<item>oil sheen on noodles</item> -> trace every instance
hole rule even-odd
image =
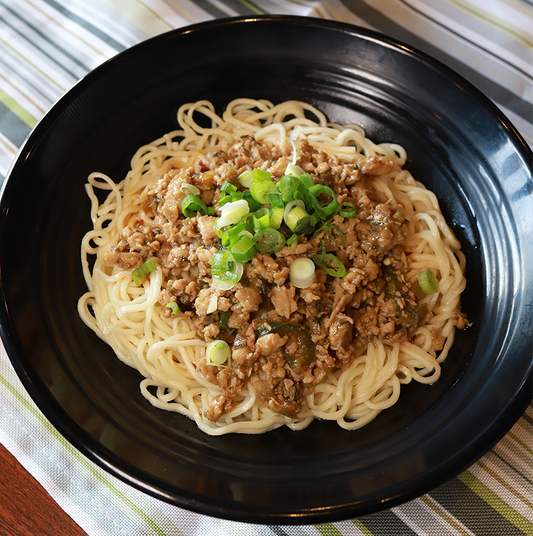
[[[140,148],[133,157],[128,175],[118,185],[102,173],[90,174],[86,188],[90,199],[93,228],[83,239],[81,251],[84,275],[89,291],[80,298],[78,306],[80,317],[96,334],[110,345],[121,361],[142,373],[141,392],[155,407],[180,413],[194,420],[205,433],[215,435],[230,433],[262,433],[284,425],[294,430],[304,429],[316,418],[336,421],[339,426],[351,430],[360,428],[399,400],[401,386],[414,381],[431,385],[437,380],[454,339],[453,315],[459,310],[460,295],[465,287],[465,260],[458,241],[444,219],[435,195],[403,169],[407,154],[402,147],[390,143],[374,144],[359,126],[330,124],[320,111],[305,103],[292,101],[276,105],[264,100],[242,99],[232,101],[220,117],[210,102],[202,101],[181,106],[177,117],[180,128]],[[208,381],[195,367],[195,362],[205,356],[206,343],[198,336],[191,320],[181,313],[166,318],[158,301],[163,278],[160,266],[138,287],[132,279],[131,272],[104,264],[103,257],[109,246],[115,243],[121,229],[139,218],[141,194],[166,171],[173,167],[201,167],[202,157],[208,153],[226,149],[246,135],[280,144],[290,144],[289,135],[294,132],[313,146],[348,163],[375,155],[394,161],[394,170],[388,175],[376,175],[372,185],[400,205],[409,227],[409,236],[402,246],[408,258],[407,279],[414,279],[421,270],[430,268],[438,279],[438,291],[422,298],[433,315],[429,325],[422,325],[409,340],[388,346],[378,342],[360,347],[350,367],[345,370],[333,369],[308,397],[298,420],[271,411],[261,400],[249,381],[233,403],[231,410],[214,423],[205,418],[204,410],[221,389]],[[443,349],[437,352],[431,349],[435,333],[446,338]],[[200,126],[198,116],[208,117],[209,127]]]

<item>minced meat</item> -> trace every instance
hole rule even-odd
[[[106,262],[125,268],[135,268],[151,257],[159,258],[165,280],[159,303],[177,302],[183,313],[191,317],[206,342],[222,337],[233,347],[231,368],[212,366],[200,360],[196,365],[204,377],[224,390],[206,410],[206,417],[215,422],[232,407],[232,401],[246,381],[252,381],[261,399],[273,411],[296,418],[301,410],[307,393],[333,368],[349,366],[357,348],[378,339],[388,343],[409,339],[416,328],[417,296],[405,282],[406,258],[400,246],[407,236],[407,228],[401,207],[367,184],[371,176],[390,173],[394,164],[374,156],[358,164],[343,164],[335,157],[316,150],[306,142],[296,142],[298,163],[316,182],[332,187],[339,201],[352,203],[356,209],[356,217],[346,218],[336,215],[331,221],[333,233],[323,231],[314,236],[300,236],[298,242],[270,255],[258,253],[245,267],[242,279],[232,290],[221,291],[213,288],[209,260],[214,252],[223,248],[215,227],[216,216],[184,217],[181,211],[182,184],[190,184],[199,189],[201,199],[219,213],[220,186],[227,180],[242,190],[237,178],[245,170],[259,168],[271,172],[274,181],[283,176],[291,152],[247,137],[227,151],[206,156],[200,174],[191,169],[172,169],[159,178],[141,201],[147,219],[124,228],[116,245],[107,253]],[[298,258],[314,256],[325,246],[327,253],[334,253],[346,268],[344,277],[333,277],[319,268],[316,272],[316,281],[307,289],[298,289],[289,282],[290,265]],[[208,313],[214,294],[216,298],[216,311]],[[463,317],[457,316],[457,325],[464,324]]]

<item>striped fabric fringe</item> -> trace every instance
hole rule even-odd
[[[491,98],[511,120],[529,144],[533,146],[533,3],[529,0],[290,0],[196,0],[0,0],[0,184],[5,177],[18,149],[33,127],[54,102],[84,75],[119,52],[147,38],[185,25],[222,17],[271,13],[321,17],[348,22],[378,31],[423,50],[457,71]],[[109,535],[272,535],[365,536],[425,534],[431,536],[460,535],[498,536],[533,535],[533,406],[491,452],[458,477],[422,497],[386,511],[353,520],[313,526],[285,527],[243,524],[191,514],[147,496],[105,473],[72,448],[55,430],[30,401],[2,350],[0,354],[0,430],[11,430],[13,434],[0,436],[2,441],[88,534]]]

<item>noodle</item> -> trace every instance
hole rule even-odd
[[[203,432],[213,435],[232,433],[263,433],[284,425],[294,430],[302,430],[316,418],[335,421],[343,428],[350,430],[361,428],[399,400],[401,387],[413,381],[430,384],[440,379],[440,365],[446,358],[453,343],[455,326],[466,326],[466,317],[460,313],[460,296],[466,285],[464,276],[465,260],[458,241],[442,215],[436,196],[403,169],[407,156],[403,147],[393,144],[374,144],[359,126],[330,124],[320,111],[305,103],[290,101],[275,105],[265,100],[235,99],[220,116],[208,100],[183,105],[176,114],[180,128],[140,148],[133,157],[128,175],[117,185],[103,173],[91,173],[86,186],[91,205],[92,230],[87,233],[81,244],[82,267],[88,290],[79,300],[78,311],[85,324],[112,347],[118,357],[145,377],[140,383],[141,394],[155,407],[179,413],[195,421]],[[336,362],[331,366],[324,366],[321,379],[304,386],[301,409],[297,415],[276,411],[267,403],[256,368],[250,368],[250,380],[241,381],[216,419],[210,418],[206,409],[215,407],[225,391],[219,376],[220,367],[206,368],[206,342],[193,309],[174,315],[161,302],[169,270],[154,254],[155,270],[137,286],[132,278],[132,269],[109,261],[109,254],[118,243],[125,228],[135,229],[141,223],[147,228],[157,228],[154,213],[147,209],[146,200],[158,180],[179,170],[191,169],[199,177],[221,153],[230,151],[249,135],[258,143],[279,148],[292,156],[291,133],[320,154],[339,164],[364,169],[366,162],[389,162],[390,172],[364,174],[365,185],[400,208],[405,220],[406,237],[394,252],[405,263],[404,284],[413,289],[419,272],[430,268],[438,281],[438,291],[419,297],[417,311],[424,311],[426,321],[401,331],[405,336],[383,336],[384,330],[337,351],[323,353],[323,359]],[[180,275],[183,285],[193,285],[202,277],[201,264],[195,264]],[[210,303],[218,304],[225,293],[215,291]],[[384,274],[387,255],[378,256]],[[342,186],[351,189],[349,176]],[[328,326],[334,321],[333,313]]]

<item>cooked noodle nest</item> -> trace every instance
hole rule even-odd
[[[84,237],[81,247],[83,273],[89,290],[79,299],[78,310],[81,318],[97,335],[111,346],[118,357],[145,377],[140,383],[141,394],[155,407],[179,413],[193,420],[203,432],[212,435],[232,433],[263,433],[284,425],[296,431],[309,425],[315,418],[334,421],[344,429],[355,430],[369,423],[380,413],[398,402],[402,387],[413,381],[430,385],[439,379],[442,362],[446,359],[454,340],[454,314],[460,310],[460,296],[465,287],[465,258],[458,241],[443,216],[436,196],[404,169],[407,151],[394,143],[377,144],[367,138],[361,126],[330,124],[323,113],[306,103],[290,101],[275,105],[267,100],[235,99],[220,116],[208,100],[183,105],[176,114],[180,128],[138,149],[131,161],[131,169],[123,180],[117,184],[103,173],[91,173],[86,186],[91,205],[92,228]],[[207,380],[194,364],[205,356],[206,343],[198,335],[191,319],[181,313],[168,318],[158,301],[163,281],[162,271],[155,258],[156,270],[137,287],[130,272],[104,263],[104,256],[122,229],[140,216],[142,196],[161,174],[175,167],[201,169],[202,158],[208,153],[223,150],[240,141],[242,136],[254,136],[256,140],[286,146],[296,128],[299,139],[306,139],[313,147],[338,157],[340,161],[354,163],[370,156],[380,156],[395,163],[390,175],[376,175],[371,185],[403,207],[410,234],[402,245],[408,260],[407,280],[413,280],[421,270],[431,268],[438,280],[438,292],[425,296],[423,301],[433,316],[427,325],[420,326],[410,340],[387,345],[379,341],[358,348],[350,367],[332,369],[307,398],[298,420],[276,413],[263,404],[251,381],[247,382],[233,401],[231,408],[215,424],[205,417],[204,410],[221,392],[221,388]],[[431,349],[435,334],[445,337],[444,348],[438,352]],[[194,279],[194,274],[184,274],[184,278]]]

